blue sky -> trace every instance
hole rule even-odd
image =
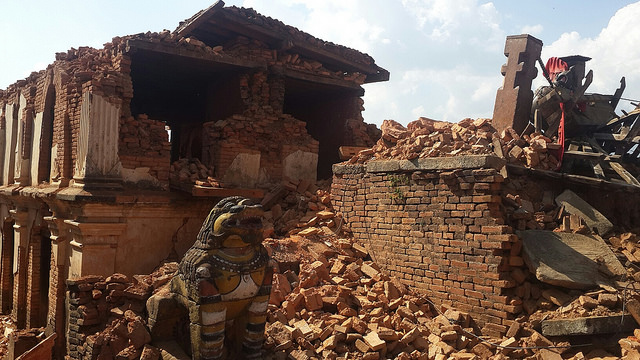
[[[586,67],[594,70],[594,81],[588,91],[609,94],[617,87],[621,76],[627,76],[627,89],[623,97],[640,99],[640,27],[636,23],[640,16],[640,2],[613,0],[557,1],[545,0],[527,1],[497,0],[492,2],[477,0],[228,0],[225,5],[252,7],[259,12],[301,29],[323,39],[358,49],[373,56],[377,63],[391,72],[390,82],[365,85],[365,121],[379,125],[384,119],[393,119],[405,124],[422,116],[441,120],[458,121],[466,117],[491,117],[496,91],[503,81],[499,71],[506,59],[502,53],[506,35],[528,32],[544,41],[543,57],[578,54],[593,57]],[[166,1],[137,0],[129,1],[116,0],[104,1],[77,0],[55,1],[37,0],[15,1],[0,1],[0,70],[0,89],[27,76],[31,71],[43,69],[54,60],[54,54],[78,46],[100,47],[112,37],[149,31],[173,30],[180,21],[211,5],[214,0]],[[633,108],[627,102],[622,102],[625,109]]]

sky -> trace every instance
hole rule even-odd
[[[592,57],[586,68],[594,70],[594,79],[587,92],[612,94],[619,85],[620,78],[625,75],[627,86],[623,98],[640,99],[640,3],[620,0],[596,0],[570,1],[544,0],[527,1],[497,0],[491,2],[479,0],[227,0],[224,4],[255,8],[261,14],[275,18],[324,40],[347,46],[372,55],[378,65],[390,71],[390,81],[364,85],[365,121],[379,125],[387,118],[406,124],[421,116],[454,122],[465,118],[491,117],[497,89],[503,84],[499,68],[507,61],[503,53],[506,36],[527,33],[543,40],[542,58],[577,54]],[[83,0],[0,0],[0,89],[28,76],[30,72],[41,70],[54,61],[55,52],[66,52],[70,47],[89,46],[99,48],[113,37],[151,31],[174,30],[180,21],[213,4],[214,0],[154,0],[115,0],[105,1]],[[629,101],[621,101],[618,109],[630,110],[634,107]],[[545,84],[540,70],[533,87]]]

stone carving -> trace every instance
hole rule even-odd
[[[188,307],[189,315],[192,359],[222,359],[232,354],[234,358],[257,359],[261,358],[267,307],[271,290],[272,270],[268,265],[269,260],[266,250],[262,245],[263,235],[262,219],[263,211],[261,205],[252,205],[249,199],[238,197],[229,197],[222,200],[213,208],[203,224],[195,243],[186,253],[180,264],[178,273],[172,281],[171,290],[177,297],[178,301]]]
[[[501,72],[504,77],[503,85],[497,92],[493,115],[493,125],[499,132],[511,126],[520,135],[528,125],[532,102],[534,95],[531,89],[533,79],[537,76],[536,61],[540,56],[543,43],[538,39],[530,35],[524,35],[507,36],[504,53],[507,58],[506,64],[502,66]]]

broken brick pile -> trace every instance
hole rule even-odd
[[[206,166],[198,158],[182,158],[172,163],[170,167],[170,179],[172,183],[180,183],[184,184],[188,183],[202,186],[221,187],[220,182],[213,177],[214,173],[212,166]]]
[[[543,188],[534,180],[526,177],[510,176],[508,181],[505,182],[502,191],[502,205],[504,206],[507,223],[517,230],[536,229],[540,229],[553,230],[563,223],[563,218],[559,208],[554,201],[553,191]]]
[[[270,302],[266,332],[265,352],[267,359],[517,359],[527,358],[580,360],[598,355],[612,355],[595,346],[572,349],[564,339],[549,339],[536,330],[543,318],[554,318],[571,312],[577,316],[605,315],[619,312],[621,301],[616,294],[601,290],[574,297],[554,288],[538,290],[539,302],[544,308],[529,317],[522,315],[510,323],[504,334],[488,337],[483,342],[474,319],[467,313],[445,306],[436,308],[427,297],[388,275],[370,259],[367,249],[348,237],[317,235],[295,236],[278,239],[267,239],[266,244],[276,260],[282,257],[278,253],[296,254],[300,267],[299,272],[281,269],[289,265],[280,263],[281,271],[275,274]],[[627,338],[620,341],[623,348],[636,340]]]
[[[562,147],[551,139],[539,133],[526,134],[521,137],[511,128],[504,129],[500,136],[502,143],[502,152],[507,160],[512,163],[528,166],[526,167],[548,170],[556,170],[558,166],[558,150]]]
[[[69,359],[95,359],[99,357],[106,359],[119,358],[153,360],[159,358],[159,352],[148,345],[151,341],[151,337],[146,326],[145,307],[147,299],[152,293],[171,279],[177,269],[177,263],[166,263],[150,275],[134,275],[132,280],[122,274],[114,274],[106,278],[99,276],[87,276],[77,279],[67,280],[69,322],[67,336],[67,354]]]
[[[320,187],[306,180],[286,180],[272,189],[262,201],[262,205],[265,210],[265,217],[266,223],[265,236],[269,237],[275,234],[279,236],[286,235],[312,235],[320,233],[331,235],[335,232],[340,232],[339,228],[343,220],[335,214],[331,204],[331,196],[325,185],[319,183]]]
[[[123,168],[134,169],[142,167],[149,168],[149,174],[161,181],[167,183],[169,179],[169,166],[170,160],[171,144],[168,140],[168,135],[164,122],[150,119],[144,114],[140,114],[135,119],[131,116],[120,119],[120,132],[119,157],[122,164]]]
[[[349,160],[349,163],[363,163],[370,160],[393,159],[404,159],[409,160],[417,158],[479,154],[488,154],[493,153],[493,143],[495,130],[491,125],[490,119],[479,118],[475,120],[467,118],[457,123],[438,121],[426,118],[421,118],[408,124],[406,128],[395,120],[384,120],[381,126],[382,136],[371,149],[364,150]]]

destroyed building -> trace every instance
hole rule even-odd
[[[362,84],[388,80],[390,74],[365,53],[321,40],[250,9],[227,7],[220,1],[180,24],[176,30],[114,38],[101,49],[83,47],[56,54],[56,62],[0,92],[0,180],[0,216],[2,220],[0,276],[0,307],[3,313],[11,313],[19,328],[50,327],[64,344],[66,279],[90,275],[150,273],[163,259],[179,259],[189,247],[215,199],[235,194],[257,197],[270,185],[288,179],[313,181],[331,176],[331,165],[339,161],[339,146],[371,147],[379,136],[379,130],[362,122]]]
[[[387,119],[382,125],[383,136],[372,149],[362,151],[347,162],[334,165],[331,201],[350,225],[355,238],[369,249],[373,259],[390,274],[423,291],[436,303],[469,313],[485,335],[500,338],[520,314],[533,312],[538,308],[531,301],[525,274],[531,271],[541,281],[572,288],[596,287],[604,282],[594,264],[604,264],[604,272],[620,281],[626,273],[611,251],[594,259],[575,249],[570,236],[551,234],[554,229],[578,229],[581,224],[556,226],[567,212],[586,222],[586,227],[603,237],[609,234],[615,224],[617,229],[635,229],[640,219],[640,189],[636,167],[638,143],[638,109],[617,118],[613,112],[624,88],[624,77],[615,95],[583,94],[590,81],[590,72],[583,85],[584,67],[577,81],[581,85],[565,104],[567,115],[582,100],[586,109],[581,115],[599,114],[586,125],[564,122],[565,114],[544,119],[556,121],[547,128],[560,128],[558,137],[549,130],[544,137],[530,118],[534,96],[531,88],[542,46],[541,41],[529,35],[508,36],[504,52],[508,61],[502,68],[504,83],[497,93],[493,119],[465,119],[455,124],[422,118],[403,126]],[[581,243],[593,254],[605,242],[586,238]],[[547,256],[554,251],[563,254],[561,263]],[[591,173],[578,172],[578,162]],[[545,233],[530,233],[538,230],[549,230]],[[562,109],[556,102],[553,111]]]

